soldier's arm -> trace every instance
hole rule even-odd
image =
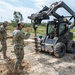
[[[13,39],[13,36],[7,36],[7,39]]]
[[[3,39],[3,37],[1,33],[0,34],[0,39]]]
[[[26,32],[25,34],[24,31],[22,35],[21,33],[21,37],[24,39],[28,39],[30,36],[30,29],[28,28],[27,27]]]
[[[30,37],[30,33],[27,32],[25,35],[24,39],[28,39]]]
[[[26,29],[25,39],[28,39],[30,36],[30,28],[28,26]]]

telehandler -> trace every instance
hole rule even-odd
[[[75,25],[75,12],[70,8],[62,1],[57,2],[53,3],[50,7],[45,6],[42,10],[37,13],[33,14],[30,14],[32,15],[27,17],[30,19],[31,19],[31,24],[32,22],[35,33],[35,48],[36,48],[35,50],[36,52],[41,51],[43,51],[51,53],[55,55],[55,57],[56,57],[60,58],[64,56],[66,52],[72,53],[75,52],[75,41],[73,41],[73,34],[74,33],[70,32],[70,29],[74,27]],[[37,35],[36,31],[39,23],[40,25],[42,20],[46,20],[50,18],[50,16],[54,16],[56,18],[52,21],[48,21],[46,29],[46,34],[44,38],[40,38],[40,40],[37,39]],[[71,14],[71,16],[63,16],[62,14],[62,16],[57,13],[56,14],[56,10],[59,8],[63,8]],[[71,22],[70,24],[70,20],[73,18],[74,20],[73,25],[70,26]],[[67,19],[68,18],[70,19]],[[41,46],[38,46],[39,45]]]

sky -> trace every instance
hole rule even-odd
[[[32,13],[36,13],[42,9],[45,5],[49,7],[51,4],[57,1],[57,2],[61,0],[1,0],[0,1],[0,22],[7,21],[11,22],[12,19],[13,21],[13,12],[16,11],[20,12],[23,16],[23,20],[24,19],[23,21],[26,23],[26,22],[30,22],[30,19],[28,19],[28,15],[29,17]],[[74,11],[75,11],[75,0],[62,0],[64,2]],[[56,11],[58,12],[58,13],[62,15],[63,15],[63,14],[67,16],[68,14],[69,16],[69,13],[63,9],[64,10],[61,9]]]

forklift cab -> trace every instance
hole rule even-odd
[[[53,39],[54,37],[58,37],[64,35],[68,29],[68,23],[64,21],[53,20],[55,21],[50,21],[47,23],[47,27],[46,34],[47,35],[49,39]]]

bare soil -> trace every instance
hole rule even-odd
[[[64,57],[62,58],[57,58],[52,55],[49,54],[44,52],[40,52],[37,54],[36,54],[34,49],[34,45],[33,43],[27,44],[25,48],[24,49],[25,53],[23,62],[22,63],[23,66],[25,66],[24,69],[20,70],[19,71],[18,73],[14,74],[13,72],[14,66],[16,59],[16,57],[14,53],[13,46],[12,44],[11,46],[11,40],[7,40],[8,49],[7,50],[7,56],[10,57],[10,60],[4,60],[3,57],[2,52],[0,52],[0,75],[75,75],[75,59],[73,59],[73,54],[66,53]]]

